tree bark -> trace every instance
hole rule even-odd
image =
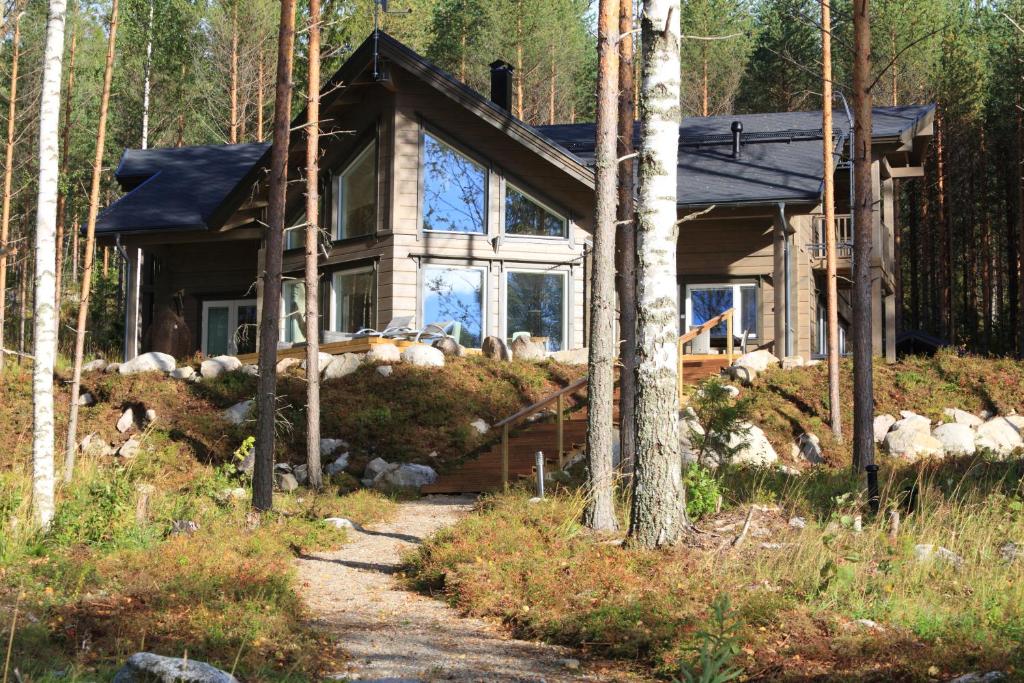
[[[595,169],[595,223],[591,281],[587,440],[589,491],[583,518],[585,524],[593,530],[614,531],[617,527],[614,499],[614,477],[612,436],[615,346],[614,325],[614,249],[615,245],[617,165],[616,160],[618,57],[618,0],[600,0],[598,23],[598,63]]]
[[[262,142],[264,138],[264,111],[265,107],[264,96],[265,79],[264,66],[264,54],[261,46],[258,59],[257,94],[257,141]]]
[[[946,320],[946,331],[949,342],[955,346],[957,342],[957,332],[955,290],[955,271],[952,260],[953,239],[952,224],[947,212],[946,175],[944,152],[944,118],[940,109],[936,118],[936,144],[938,223],[937,228],[943,230],[942,251],[942,307]]]
[[[679,316],[677,296],[677,170],[680,114],[680,37],[678,0],[644,0],[641,22],[642,67],[639,110],[642,136],[639,160],[637,214],[637,393],[636,402],[637,450],[631,519],[628,542],[638,547],[652,548],[676,543],[688,527],[684,503],[679,441],[678,410],[678,358]]]
[[[872,97],[869,89],[871,40],[869,10],[869,0],[854,0],[854,48],[853,97],[855,145],[854,170],[854,218],[855,224],[853,266],[853,326],[852,333],[854,348],[854,436],[853,467],[855,471],[862,471],[868,466],[874,464],[873,405],[872,291],[871,270],[873,226],[872,165]]]
[[[152,62],[155,0],[149,0],[148,13],[146,52],[144,65],[141,144],[142,149],[147,149],[149,140],[149,128],[150,106]]]
[[[830,0],[823,0],[821,5],[823,97],[823,162],[824,190],[823,197],[825,242],[826,246],[826,283],[827,357],[829,388],[829,424],[834,435],[839,441],[843,439],[840,397],[839,335],[838,316],[838,294],[834,186],[835,142],[833,136],[833,106],[831,35],[832,28]]]
[[[262,306],[259,333],[259,373],[256,398],[257,424],[253,486],[253,507],[260,511],[272,509],[273,473],[275,445],[276,388],[277,345],[279,337],[282,279],[282,253],[285,222],[292,83],[292,64],[295,35],[295,0],[282,0],[278,44],[273,140],[269,182],[268,213],[263,280]]]
[[[620,466],[624,473],[632,473],[636,452],[635,398],[636,394],[636,229],[634,218],[634,161],[628,158],[634,151],[633,139],[634,87],[633,7],[632,0],[621,0],[619,16],[620,45],[619,50],[618,157],[623,160],[618,165],[617,285],[619,304],[619,324],[621,337],[619,351],[620,373],[619,381],[620,449]]]
[[[112,0],[111,13],[97,133],[97,141],[94,155],[86,232],[86,253],[79,300],[70,399],[70,408],[65,448],[64,481],[72,482],[77,450],[77,427],[79,407],[79,398],[91,285],[96,222],[99,209],[105,141],[118,25],[118,0]]]
[[[231,12],[231,48],[229,64],[229,91],[230,105],[229,114],[230,118],[229,127],[229,143],[234,144],[239,142],[238,91],[238,45],[239,41],[237,19],[237,4],[233,2]]]
[[[14,20],[13,50],[12,54],[10,91],[8,107],[7,132],[5,151],[4,179],[2,217],[0,217],[0,377],[4,366],[5,354],[2,350],[4,346],[5,315],[6,310],[7,290],[9,231],[12,196],[13,160],[15,141],[17,90],[20,53],[20,27],[22,12],[18,7]]]
[[[32,502],[34,521],[41,528],[48,528],[54,513],[54,394],[53,390],[57,321],[55,313],[56,209],[59,181],[59,132],[66,0],[49,0],[39,118],[39,176],[37,202],[35,248],[36,257],[33,372],[33,483]]]
[[[319,240],[319,130],[320,76],[320,0],[309,0],[310,19],[308,37],[308,90],[306,140],[306,209],[305,246],[305,291],[306,307],[305,330],[307,350],[307,454],[308,480],[311,487],[319,491],[322,487],[322,471],[320,459],[320,407],[318,250]]]
[[[1024,306],[1024,115],[1021,108],[1022,98],[1018,97],[1018,104],[1016,116],[1017,143],[1016,148],[1016,158],[1018,174],[1017,229],[1018,244],[1017,249],[1017,263],[1012,266],[1016,268],[1018,289],[1017,300],[1020,305]],[[1019,326],[1024,320],[1024,313],[1018,311],[1017,345],[1016,350],[1018,358],[1024,358],[1024,330]]]
[[[73,93],[75,81],[75,64],[77,40],[77,32],[72,32],[68,58],[68,74],[67,85],[64,100],[64,123],[62,131],[61,152],[61,175],[66,184],[69,165],[69,159],[71,142]],[[59,190],[57,202],[56,236],[57,254],[57,262],[55,292],[58,320],[58,342],[59,340],[59,319],[61,312],[63,273],[63,247],[65,231],[67,198],[70,193],[70,187],[64,187]]]

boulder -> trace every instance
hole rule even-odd
[[[254,376],[259,376],[259,366],[256,364],[243,364],[240,371],[247,375]]]
[[[770,367],[779,365],[781,360],[773,354],[765,349],[762,349],[741,355],[733,364],[735,366],[748,368],[753,370],[758,373],[762,373]]]
[[[796,444],[798,448],[800,457],[804,460],[812,464],[819,464],[824,462],[823,452],[820,445],[820,439],[814,433],[803,433],[798,439]]]
[[[886,435],[896,422],[896,418],[888,414],[883,414],[875,417],[873,423],[874,439],[876,443],[882,443]]]
[[[274,487],[278,490],[284,492],[290,492],[296,490],[299,485],[295,476],[289,472],[274,472]]]
[[[433,483],[437,480],[438,476],[435,470],[428,466],[409,463],[391,465],[374,478],[374,486],[381,486],[393,488],[414,488]]]
[[[247,420],[255,404],[254,400],[249,399],[238,403],[224,411],[223,416],[225,420],[234,425],[239,425]]]
[[[318,368],[321,373],[325,370],[328,365],[332,362],[333,358],[331,354],[323,352],[318,352]],[[300,368],[305,370],[307,366],[307,361],[304,357],[300,362]]]
[[[364,357],[364,362],[369,363],[398,363],[401,359],[401,352],[398,347],[393,344],[378,344],[372,345]]]
[[[278,361],[276,365],[276,373],[280,375],[295,367],[300,365],[302,361],[300,359],[292,357],[287,357]]]
[[[889,454],[895,457],[911,460],[944,455],[943,443],[926,431],[921,431],[912,427],[901,429],[895,429],[887,434],[883,442]]]
[[[82,372],[99,372],[104,370],[107,366],[107,361],[101,358],[97,358],[82,365]]]
[[[745,386],[751,386],[759,374],[757,370],[747,366],[733,365],[725,370],[729,377]]]
[[[917,560],[922,563],[936,561],[942,562],[958,568],[963,564],[963,559],[947,548],[930,544],[917,544],[914,548],[914,555]]]
[[[195,370],[190,366],[186,365],[175,369],[169,374],[173,378],[183,380],[192,380],[196,375]]]
[[[977,427],[984,423],[983,419],[969,412],[960,409],[952,408],[946,408],[943,412],[945,416],[950,418],[954,423],[959,424],[966,425],[970,427]]]
[[[512,359],[511,353],[504,340],[496,336],[488,336],[483,341],[481,348],[482,354],[489,359],[501,361],[508,361]]]
[[[486,434],[490,429],[490,425],[484,420],[478,418],[471,423],[471,425],[478,433],[482,434]]]
[[[110,363],[105,366],[104,372],[109,374],[118,373],[120,368],[121,363],[113,362],[115,363]]]
[[[214,378],[226,372],[234,371],[241,368],[242,364],[236,357],[227,355],[221,355],[202,361],[200,368],[200,375],[204,378]]]
[[[308,470],[308,464],[301,464],[295,466],[292,470],[292,474],[299,485],[304,485],[309,481]]]
[[[445,355],[438,349],[423,345],[415,345],[407,348],[401,353],[401,358],[403,362],[416,366],[425,367],[443,367],[445,364]]]
[[[327,476],[331,476],[337,474],[346,470],[349,464],[350,454],[346,452],[330,463],[327,464],[324,468],[324,472]]]
[[[1009,680],[1008,676],[1003,671],[990,671],[988,672],[972,672],[962,675],[950,680],[948,683],[999,683]]]
[[[723,385],[723,390],[732,398],[737,398],[740,394],[740,389],[733,385],[725,384],[727,385]]]
[[[232,675],[208,664],[190,659],[163,656],[145,652],[132,654],[121,669],[114,675],[113,683],[142,683],[146,681],[159,681],[159,683],[238,683],[237,679]]]
[[[589,361],[589,352],[587,348],[581,348],[577,349],[568,349],[556,351],[549,354],[549,358],[557,362],[564,363],[570,365],[586,365]]]
[[[785,370],[789,370],[806,366],[802,356],[785,356],[781,362],[781,367]]]
[[[335,517],[331,517],[323,520],[325,524],[337,529],[356,529],[355,524],[346,518]]]
[[[945,455],[973,455],[975,451],[975,434],[969,425],[956,422],[939,425],[932,431],[932,435],[942,444]]]
[[[904,429],[908,429],[926,433],[930,433],[931,427],[931,422],[927,417],[919,415],[911,411],[900,411],[901,418],[894,423],[889,431],[895,431]]]
[[[528,335],[520,335],[513,340],[510,346],[509,350],[513,358],[517,360],[527,360],[534,361],[546,359],[547,354],[547,350],[544,342],[535,341]]]
[[[334,356],[327,366],[321,368],[323,379],[326,380],[339,379],[355,372],[360,367],[360,357],[355,354],[347,353]]]
[[[980,448],[987,448],[1002,456],[1006,456],[1016,449],[1024,445],[1018,430],[1008,418],[1002,417],[994,417],[989,419],[977,428],[976,446]]]
[[[133,409],[129,407],[130,408],[125,409],[116,424],[117,430],[121,433],[125,433],[135,426],[135,418]]]
[[[748,431],[746,435],[733,434],[728,441],[729,448],[734,448],[745,441],[744,446],[733,455],[731,462],[733,464],[761,466],[775,464],[778,460],[778,456],[765,434],[760,428],[750,423],[741,423]]]
[[[392,465],[379,457],[372,460],[366,465],[363,476],[368,479],[375,479]]]
[[[1009,563],[1013,563],[1019,561],[1024,560],[1024,544],[1021,544],[1010,541],[1008,541],[1001,546],[999,550],[1000,556],[1003,561]]]
[[[383,377],[390,377],[394,372],[393,366],[389,365],[381,365],[376,368],[377,373]]]
[[[121,445],[116,454],[122,458],[131,459],[137,456],[141,449],[141,441],[136,437],[132,435],[125,443]]]
[[[433,348],[440,350],[446,357],[461,357],[465,355],[465,350],[454,338],[445,336],[438,339],[432,344]]]
[[[86,407],[92,406],[96,404],[96,400],[91,392],[84,392],[79,395],[78,401],[78,405]]]
[[[249,449],[247,453],[236,465],[236,471],[244,475],[251,475],[254,469],[255,457],[255,448],[254,446]]]
[[[320,438],[320,451],[321,457],[329,456],[336,452],[340,448],[348,447],[347,442],[342,439],[324,438]]]
[[[120,374],[124,375],[144,372],[159,371],[168,373],[173,371],[176,367],[176,363],[174,358],[168,354],[157,352],[149,352],[140,355],[133,359],[119,365],[117,369]]]

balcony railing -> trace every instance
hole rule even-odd
[[[852,218],[850,214],[836,214],[835,219],[836,243],[836,258],[851,258],[853,251],[853,230]],[[824,216],[817,215],[813,217],[814,241],[806,246],[813,258],[826,258],[825,221]]]

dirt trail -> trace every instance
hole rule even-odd
[[[345,668],[330,677],[337,680],[467,681],[603,681],[620,679],[606,671],[580,670],[571,650],[508,638],[501,627],[483,620],[463,617],[440,601],[402,589],[392,575],[398,571],[402,555],[439,528],[452,524],[472,507],[472,498],[433,496],[401,504],[397,516],[390,522],[350,533],[352,541],[338,551],[308,555],[297,560],[304,599],[319,623],[336,634],[343,650],[350,657]]]

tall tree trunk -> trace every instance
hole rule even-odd
[[[602,531],[614,531],[617,527],[614,500],[614,470],[612,456],[614,369],[616,350],[614,330],[614,256],[616,225],[616,209],[617,161],[616,157],[618,60],[618,0],[600,0],[598,23],[598,60],[596,144],[595,157],[595,223],[591,278],[587,440],[589,491],[583,518],[587,527]]]
[[[144,64],[143,85],[142,122],[141,145],[143,149],[147,149],[149,140],[149,129],[150,109],[152,64],[155,0],[149,0],[146,40],[146,51]]]
[[[842,425],[840,397],[839,340],[838,310],[834,184],[835,142],[833,136],[833,98],[832,77],[830,0],[823,0],[821,6],[822,43],[823,115],[823,168],[824,190],[823,197],[825,242],[826,246],[826,306],[827,328],[827,358],[829,385],[829,421],[832,432],[837,439],[842,440]]]
[[[308,64],[306,154],[305,296],[306,304],[305,331],[307,350],[307,455],[308,479],[311,487],[319,491],[322,487],[322,471],[320,459],[320,405],[318,252],[319,240],[319,130],[320,76],[320,0],[309,0],[310,20],[308,38]]]
[[[524,68],[523,45],[524,40],[522,24],[522,17],[523,9],[521,0],[520,0],[517,13],[516,26],[516,43],[515,47],[516,61],[514,73],[515,95],[515,116],[521,120],[524,120],[524,91],[525,87],[524,78]]]
[[[688,528],[679,452],[678,397],[677,389],[679,321],[677,293],[677,172],[680,108],[680,0],[644,0],[641,21],[642,52],[640,106],[642,139],[639,157],[637,216],[637,394],[636,403],[637,449],[629,543],[647,549],[676,543]]]
[[[262,306],[259,333],[259,372],[256,401],[257,413],[257,428],[253,485],[253,507],[259,511],[272,509],[273,472],[275,448],[276,388],[277,383],[276,368],[280,318],[282,279],[282,256],[285,222],[292,83],[292,65],[295,34],[295,0],[282,0],[278,44],[273,141],[269,182],[268,213],[264,261]]]
[[[257,95],[257,141],[262,142],[264,138],[264,111],[265,107],[264,96],[265,81],[264,64],[265,57],[261,46],[259,53],[258,60]]]
[[[39,132],[39,170],[35,243],[36,265],[35,288],[33,388],[33,483],[32,502],[34,521],[39,527],[48,528],[54,513],[54,367],[56,352],[55,278],[56,254],[55,242],[56,222],[56,204],[59,182],[59,132],[66,0],[50,0],[48,13],[40,105]]]
[[[27,254],[20,260],[22,261],[19,271],[19,335],[18,352],[19,350],[18,363],[19,367],[21,366],[27,346],[26,341],[26,323],[28,316],[28,305],[30,294],[29,282],[31,278],[31,265],[29,256]],[[24,242],[28,244],[29,236],[29,232],[26,225],[25,229]]]
[[[238,46],[239,40],[237,18],[237,0],[231,7],[231,43],[229,63],[229,98],[230,102],[229,143],[234,144],[239,142],[238,81]]]
[[[854,438],[853,467],[855,471],[862,471],[874,462],[873,420],[874,416],[873,391],[872,279],[871,273],[873,224],[872,161],[872,97],[869,88],[871,39],[869,9],[869,0],[854,0],[854,46],[853,99],[855,139],[854,164],[854,218],[855,222],[853,290],[854,396]]]
[[[549,124],[556,124],[556,97],[557,65],[555,55],[555,48],[553,44],[550,49],[550,69],[549,96]]]
[[[955,346],[957,342],[957,332],[955,290],[955,271],[952,260],[953,246],[952,222],[947,212],[946,173],[943,142],[945,126],[945,120],[941,110],[937,113],[936,130],[937,198],[938,211],[937,213],[938,227],[943,232],[942,247],[942,286],[941,307],[944,313],[946,334],[949,342]]]
[[[75,80],[75,65],[77,38],[77,32],[72,32],[67,67],[68,75],[64,101],[64,122],[62,131],[61,150],[61,175],[66,185],[68,181],[69,158],[71,142],[73,93]],[[61,187],[59,191],[57,202],[56,241],[58,251],[55,290],[55,296],[58,319],[58,342],[60,334],[59,330],[62,296],[63,272],[64,268],[63,259],[63,248],[65,231],[67,199],[70,194],[70,187]]]
[[[1021,306],[1024,306],[1024,114],[1021,108],[1022,98],[1018,97],[1017,104],[1016,121],[1017,139],[1016,152],[1018,192],[1017,231],[1018,244],[1017,249],[1017,262],[1016,266],[1018,291],[1017,300]],[[1024,329],[1017,328],[1017,344],[1016,349],[1018,358],[1024,358]],[[1018,311],[1018,323],[1024,322],[1024,313]]]
[[[0,377],[3,371],[5,355],[4,349],[5,311],[6,313],[9,233],[12,194],[13,160],[15,141],[17,89],[19,61],[20,57],[20,25],[22,13],[19,7],[15,9],[12,61],[5,152],[4,181],[2,215],[0,219]]]
[[[112,0],[111,11],[97,134],[97,141],[94,155],[86,234],[86,250],[85,265],[82,278],[77,321],[69,416],[65,450],[64,481],[72,481],[77,450],[77,427],[79,407],[79,398],[87,322],[91,291],[92,262],[95,239],[95,228],[99,207],[105,142],[118,24],[118,0]]]
[[[620,50],[619,57],[618,156],[622,160],[618,166],[617,288],[619,303],[619,323],[621,339],[619,348],[620,376],[619,380],[620,450],[620,464],[624,472],[631,473],[635,462],[636,446],[635,400],[636,394],[636,227],[634,219],[634,161],[629,157],[633,154],[634,106],[634,51],[632,33],[634,20],[632,0],[621,0],[619,16]]]
[[[919,238],[922,225],[927,225],[926,216],[919,216],[918,209],[918,201],[920,201],[924,211],[927,211],[927,192],[919,192],[919,198],[912,198],[908,205],[908,234],[910,243],[909,252],[910,277],[911,325],[914,330],[921,330],[921,286],[919,265],[922,257]]]
[[[701,62],[702,70],[701,93],[701,116],[705,117],[709,116],[709,86],[708,67],[707,46],[705,42],[701,42]]]

